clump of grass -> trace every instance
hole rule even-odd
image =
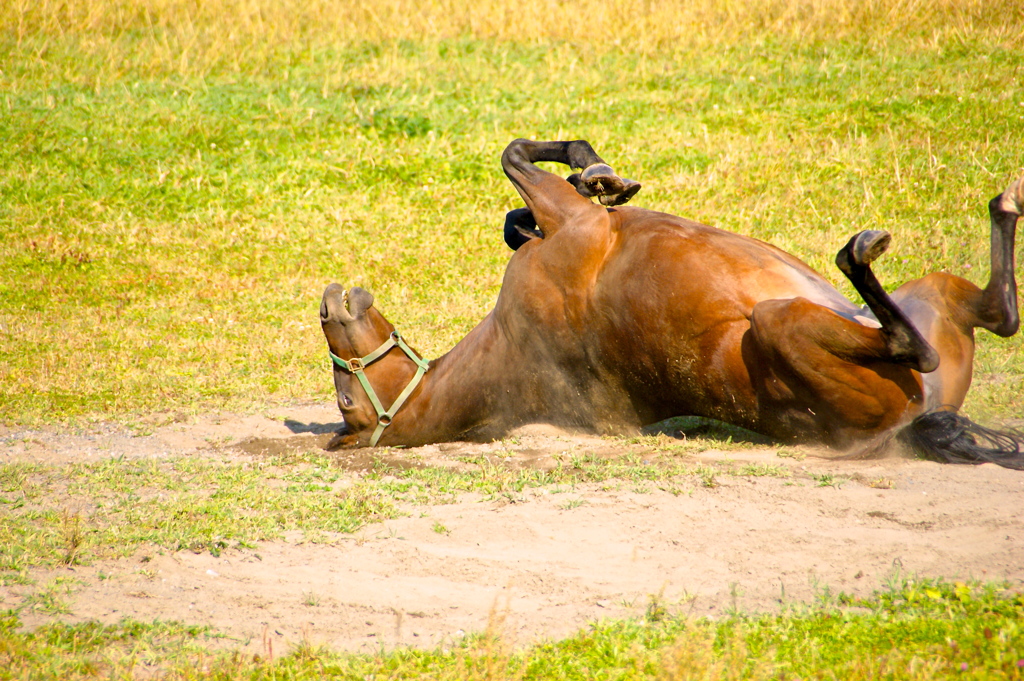
[[[821,473],[819,474],[811,474],[811,478],[816,481],[816,487],[832,487],[838,489],[847,481],[846,478],[840,477],[832,473]]]
[[[84,540],[84,535],[81,526],[81,516],[77,513],[71,514],[65,509],[61,514],[61,532],[63,539],[63,552],[59,559],[59,563],[66,565],[74,565],[78,563],[79,556]]]
[[[20,623],[19,614],[10,611],[0,614],[0,659],[11,678],[90,678],[98,676],[115,679],[137,678],[140,667],[149,668],[155,665],[180,678],[187,678],[181,670],[203,670],[203,660],[211,657],[206,644],[218,636],[207,628],[159,621],[147,623],[126,620],[114,625],[105,625],[95,622],[70,625],[59,623],[42,625],[30,631],[19,630]]]
[[[774,477],[785,478],[791,476],[791,471],[784,466],[769,464],[745,464],[733,472],[734,475],[749,477]]]
[[[719,483],[717,479],[717,472],[714,467],[701,465],[695,470],[702,486],[709,489],[713,489],[719,486]]]
[[[783,467],[753,466],[737,469],[722,469],[702,464],[693,465],[671,458],[659,461],[648,461],[636,453],[615,457],[600,456],[591,452],[575,452],[552,469],[522,469],[500,457],[481,455],[463,458],[461,462],[474,466],[467,469],[429,467],[418,469],[394,469],[383,462],[364,478],[398,499],[415,503],[443,503],[454,499],[461,493],[473,493],[495,498],[515,498],[529,488],[611,482],[631,484],[636,490],[645,491],[647,483],[659,483],[662,487],[673,486],[681,480],[696,478],[703,487],[717,487],[716,474],[789,476],[788,470]],[[568,502],[572,508],[579,505]]]
[[[71,608],[66,597],[70,595],[75,586],[75,580],[59,577],[36,589],[24,597],[21,607],[51,615],[62,615],[71,613]]]
[[[644,618],[647,622],[656,623],[664,621],[668,616],[668,611],[662,603],[661,595],[650,594],[648,604],[645,611]]]

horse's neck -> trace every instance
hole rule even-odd
[[[385,445],[389,439],[411,445],[470,437],[474,439],[496,437],[514,425],[516,411],[513,407],[522,394],[520,371],[509,363],[515,362],[509,340],[500,330],[492,315],[486,318],[449,352],[431,363],[431,367],[423,377],[421,389],[414,393],[403,407],[381,441]]]

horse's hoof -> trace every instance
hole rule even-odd
[[[855,263],[862,266],[868,266],[888,249],[891,241],[891,236],[888,232],[880,230],[866,230],[856,235],[851,245],[851,254]]]
[[[840,250],[836,257],[836,263],[840,270],[849,275],[853,267],[866,267],[888,249],[892,237],[888,232],[880,230],[865,230],[852,237],[848,243]]]
[[[590,187],[595,183],[604,180],[614,180],[619,178],[612,168],[606,164],[602,163],[596,163],[584,169],[581,173],[581,180]]]
[[[627,203],[641,188],[641,183],[625,178],[621,178],[623,185],[622,191],[614,194],[607,194],[601,195],[599,199],[602,204],[608,206],[613,206]]]
[[[628,201],[640,188],[639,183],[619,177],[611,167],[602,163],[597,163],[586,168],[579,175],[580,186],[576,187],[581,194],[591,197],[602,197],[602,203],[606,205],[616,205]],[[609,197],[609,202],[604,200],[603,197]]]
[[[1024,214],[1024,178],[1019,178],[1010,184],[1006,191],[1002,194],[1000,202],[1000,207],[1004,212],[1015,214],[1019,216]]]
[[[585,191],[579,192],[589,197],[599,197],[617,192],[617,186],[620,180],[611,167],[605,164],[594,164],[583,170],[580,176],[580,181]]]

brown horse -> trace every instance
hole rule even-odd
[[[584,141],[546,142],[516,140],[505,149],[501,164],[527,206],[509,214],[505,240],[518,249],[509,262],[494,310],[445,356],[426,364],[395,332],[364,289],[328,285],[319,312],[334,364],[334,380],[345,425],[331,446],[412,445],[454,440],[490,441],[521,425],[539,422],[600,433],[626,432],[680,414],[718,419],[784,441],[813,442],[841,448],[897,433],[925,456],[947,460],[993,461],[1016,467],[1024,465],[1017,433],[986,430],[957,414],[971,382],[976,326],[1006,337],[1018,331],[1014,254],[1015,225],[1024,208],[1024,178],[991,202],[991,279],[984,289],[950,274],[933,273],[887,294],[870,269],[889,244],[889,233],[868,230],[855,235],[839,252],[835,261],[867,304],[862,308],[848,301],[822,277],[794,257],[766,243],[659,212],[622,206],[640,186],[615,174]],[[559,162],[581,171],[567,180],[538,168],[539,161]]]

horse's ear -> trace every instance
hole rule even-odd
[[[371,293],[360,287],[356,287],[349,291],[348,300],[348,312],[354,318],[358,318],[364,314],[374,303],[374,299]]]
[[[366,311],[373,305],[374,299],[371,293],[361,288],[357,287],[347,291],[340,285],[333,283],[328,286],[323,295],[320,311],[321,321],[325,323],[332,321],[347,325],[364,315]]]
[[[322,298],[320,310],[321,323],[325,323],[333,321],[343,324],[347,324],[355,320],[346,307],[349,294],[343,287],[336,283],[332,283],[326,288]]]

